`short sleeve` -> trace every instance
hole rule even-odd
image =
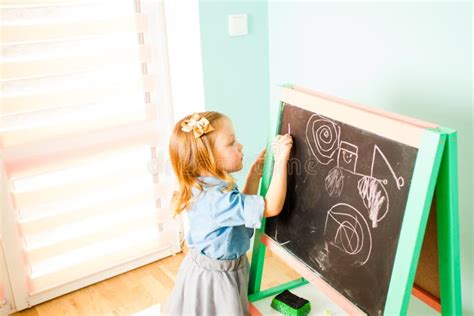
[[[231,226],[237,226],[244,225],[249,228],[260,228],[265,206],[263,197],[258,195],[247,195],[239,192],[237,188],[235,188],[228,192],[221,192],[217,191],[215,192],[218,196],[212,206],[212,214],[213,218],[220,227]]]

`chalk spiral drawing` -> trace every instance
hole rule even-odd
[[[315,113],[308,120],[306,128],[306,139],[312,154],[320,163],[326,165],[333,161],[336,154],[339,148],[340,127],[336,123],[326,118],[321,117]]]
[[[336,122],[314,113],[308,120],[306,127],[306,138],[309,151],[321,164],[328,165],[335,161],[337,165],[331,169],[325,179],[325,188],[329,196],[340,197],[344,187],[344,171],[361,177],[357,186],[358,192],[368,213],[372,228],[378,227],[378,223],[384,219],[389,211],[389,197],[385,187],[388,183],[388,179],[378,179],[373,175],[375,160],[381,158],[390,171],[398,190],[405,185],[404,178],[396,175],[395,171],[381,149],[374,143],[370,175],[363,174],[357,172],[358,152],[358,146],[346,141],[341,141],[340,128]],[[336,235],[331,237],[333,244],[342,251],[349,255],[353,255],[360,252],[364,246],[364,238],[370,249],[365,260],[357,262],[361,265],[365,264],[370,257],[371,247],[371,234],[366,220],[356,208],[348,204],[340,204],[333,206],[328,212],[326,226],[329,219],[341,225],[336,231]],[[340,209],[342,205],[346,206],[341,210],[334,212],[336,206]]]

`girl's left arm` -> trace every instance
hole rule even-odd
[[[253,164],[247,177],[246,182],[242,190],[242,193],[250,195],[253,195],[258,194],[258,190],[261,177],[262,177],[264,161],[265,159],[265,148],[259,155],[255,162]]]

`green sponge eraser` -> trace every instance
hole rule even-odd
[[[303,316],[308,315],[311,309],[311,305],[309,301],[295,295],[286,289],[285,291],[279,294],[272,300],[271,307],[285,315],[298,316]]]

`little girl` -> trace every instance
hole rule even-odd
[[[248,315],[249,311],[247,294],[249,273],[249,265],[246,255],[255,228],[260,228],[262,217],[270,217],[278,215],[282,209],[286,194],[287,164],[293,141],[289,134],[276,137],[271,147],[275,160],[271,183],[265,197],[256,195],[261,177],[265,151],[262,151],[252,166],[243,188],[240,192],[230,173],[241,170],[243,166],[243,147],[236,139],[232,123],[229,118],[217,112],[202,112],[188,116],[179,121],[174,128],[169,147],[172,165],[179,182],[179,190],[174,194],[172,207],[177,215],[185,209],[189,226],[186,238],[190,250],[181,264],[173,291],[164,307],[164,314],[169,315]]]

